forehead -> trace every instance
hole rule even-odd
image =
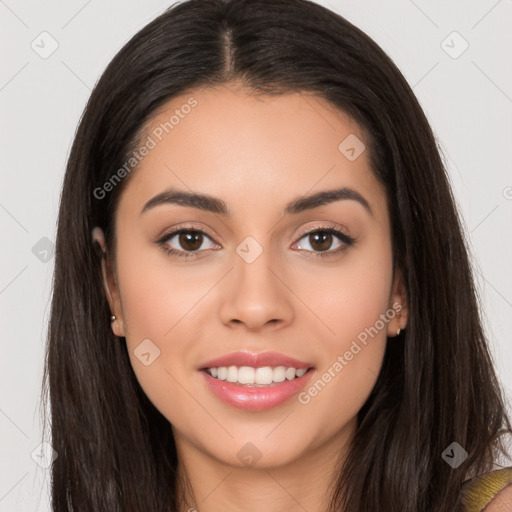
[[[257,95],[237,87],[223,86],[197,89],[173,98],[159,108],[145,127],[140,142],[150,148],[135,169],[124,195],[138,195],[141,202],[161,192],[165,186],[175,186],[223,198],[229,204],[242,201],[244,205],[283,202],[312,191],[342,186],[351,187],[373,197],[373,201],[383,201],[383,191],[371,171],[364,132],[350,117],[321,98],[303,93],[293,93],[274,96]]]

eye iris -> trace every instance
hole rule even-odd
[[[325,232],[320,231],[310,235],[310,243],[313,248],[320,251],[328,250],[332,243],[332,234]],[[314,246],[320,239],[320,246]],[[311,242],[312,239],[315,242]]]
[[[180,233],[179,238],[179,242],[182,247],[187,250],[194,251],[200,248],[202,244],[202,234],[198,232],[194,231],[184,232]],[[192,243],[192,247],[187,244]]]

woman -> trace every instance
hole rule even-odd
[[[132,38],[114,58],[95,87],[78,128],[67,167],[61,199],[46,373],[51,401],[52,445],[59,455],[52,467],[53,510],[194,511],[460,511],[499,505],[509,491],[510,470],[492,471],[507,454],[502,435],[512,433],[481,325],[470,267],[456,209],[432,131],[408,84],[389,58],[369,37],[338,15],[307,0],[189,0],[171,7]],[[482,473],[502,480],[475,495]]]

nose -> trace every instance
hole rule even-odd
[[[222,322],[226,325],[240,328],[244,326],[247,330],[256,331],[264,329],[279,329],[291,323],[294,317],[294,311],[292,302],[293,294],[290,288],[286,284],[286,270],[273,261],[269,250],[264,250],[255,261],[249,262],[245,260],[237,254],[234,259],[234,267],[227,277],[222,288],[220,309],[219,314]]]

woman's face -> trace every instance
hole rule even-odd
[[[125,337],[134,372],[148,398],[171,423],[179,452],[185,457],[197,454],[233,466],[274,467],[290,463],[328,448],[333,455],[354,433],[357,415],[374,386],[381,367],[387,338],[406,325],[406,311],[401,283],[393,280],[391,233],[385,193],[371,172],[363,133],[355,123],[322,100],[300,94],[256,98],[232,87],[201,89],[170,100],[147,125],[139,153],[140,161],[121,196],[116,213],[116,282],[108,275],[111,306],[118,319],[112,325],[117,334]],[[233,352],[253,354],[278,353],[269,359],[232,359]],[[312,368],[301,377],[287,368]],[[260,386],[227,382],[239,379],[248,383],[257,378]],[[333,191],[315,200],[308,199],[326,191]],[[229,368],[211,371],[217,379],[203,368]],[[228,360],[207,364],[226,355]],[[179,228],[185,232],[168,235]]]

